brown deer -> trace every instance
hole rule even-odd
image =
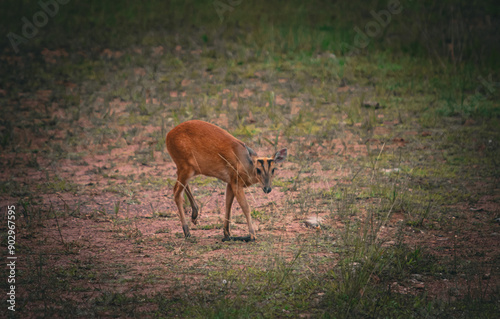
[[[246,241],[255,240],[255,233],[252,223],[250,209],[245,196],[244,188],[257,183],[262,185],[264,193],[268,193],[272,190],[271,186],[275,171],[275,165],[284,161],[287,155],[287,149],[280,150],[272,158],[258,157],[256,153],[242,142],[217,126],[200,120],[192,120],[180,124],[172,129],[166,136],[166,147],[177,168],[177,180],[173,190],[175,203],[177,205],[185,237],[189,237],[190,233],[183,206],[184,199],[183,194],[185,190],[192,209],[192,222],[196,225],[199,210],[188,184],[189,179],[197,175],[211,176],[227,183],[223,241],[230,240],[242,240]],[[235,196],[247,220],[250,235],[246,237],[231,237],[229,226],[231,214],[231,207]]]

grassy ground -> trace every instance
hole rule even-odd
[[[7,206],[16,206],[16,313],[17,317],[185,317],[189,318],[320,317],[464,317],[494,318],[499,309],[499,188],[500,134],[498,42],[499,9],[493,0],[481,3],[404,1],[375,36],[360,37],[354,27],[363,30],[377,20],[370,11],[390,10],[385,1],[339,3],[280,1],[272,4],[245,1],[221,2],[183,1],[117,2],[69,1],[30,39],[19,43],[17,54],[7,36],[3,38],[0,60],[0,100],[3,115],[0,121],[0,203],[2,215],[7,215]],[[199,226],[192,226],[193,239],[184,240],[171,193],[176,170],[163,144],[166,133],[177,124],[190,119],[202,119],[222,126],[264,156],[286,146],[290,156],[280,169],[273,192],[265,196],[257,186],[246,190],[258,231],[255,243],[221,243],[225,185],[213,179],[197,177],[191,183],[202,210]],[[35,3],[20,0],[14,5],[0,4],[4,24],[0,33],[23,35],[22,16],[31,19],[41,8]],[[234,208],[232,229],[243,236],[248,232],[239,207]],[[304,220],[311,216],[321,218],[319,229],[305,228]],[[2,248],[8,245],[6,221],[2,225]],[[2,279],[2,289],[11,289]]]

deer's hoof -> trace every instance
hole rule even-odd
[[[183,225],[183,231],[186,239],[187,238],[191,236],[188,225]]]

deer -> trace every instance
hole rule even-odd
[[[224,241],[235,240],[248,241],[255,241],[256,237],[251,217],[250,208],[243,189],[260,182],[264,193],[271,193],[276,164],[282,163],[286,159],[287,153],[286,147],[277,151],[273,157],[260,157],[244,143],[233,136],[223,129],[213,124],[199,120],[191,120],[182,123],[170,130],[166,136],[166,148],[177,168],[177,178],[173,190],[174,201],[177,207],[185,239],[191,236],[183,205],[185,192],[192,208],[191,220],[193,224],[197,224],[199,210],[188,183],[191,178],[198,175],[214,177],[226,183],[225,200],[225,216],[223,225]],[[249,236],[241,237],[231,237],[230,227],[231,209],[235,196],[241,208],[248,224]]]

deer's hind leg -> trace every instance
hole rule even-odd
[[[190,168],[181,169],[178,167],[177,171],[178,177],[173,191],[174,195],[174,200],[177,206],[179,212],[179,216],[181,220],[182,227],[185,237],[190,237],[190,233],[188,224],[186,220],[183,204],[184,202],[183,194],[185,190],[189,190],[185,193],[188,193],[188,200],[189,198],[192,205],[194,201],[194,198],[192,203],[191,201],[192,195],[187,185],[188,180],[194,175],[194,170]]]
[[[194,199],[194,197],[189,186],[189,185],[186,184],[185,190],[189,201],[192,208],[192,214],[191,219],[193,224],[196,225],[199,211],[198,205],[196,203]]]

